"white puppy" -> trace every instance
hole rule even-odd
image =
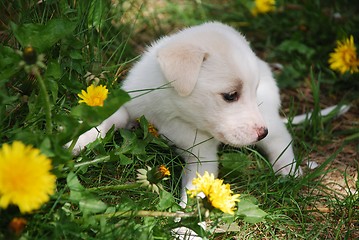
[[[146,119],[157,127],[159,132],[175,144],[186,163],[182,178],[182,200],[186,202],[185,189],[192,189],[192,179],[196,177],[196,172],[203,174],[206,170],[216,176],[218,172],[217,151],[220,142],[234,146],[243,146],[256,144],[265,151],[275,171],[284,175],[291,174],[297,175],[301,171],[296,165],[291,143],[292,139],[279,115],[280,102],[279,91],[268,65],[256,56],[243,36],[232,28],[220,23],[207,23],[186,29],[175,34],[161,39],[153,44],[132,69],[123,84],[123,89],[131,94],[132,99],[99,126],[81,135],[74,149],[75,155],[87,144],[93,141],[99,136],[103,137],[111,126],[120,127],[125,127],[127,123],[144,115]]]

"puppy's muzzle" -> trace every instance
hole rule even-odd
[[[268,134],[268,129],[265,127],[261,127],[257,129],[257,141],[259,141],[265,138]]]

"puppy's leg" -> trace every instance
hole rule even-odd
[[[302,173],[300,167],[296,165],[295,159],[292,146],[292,138],[289,133],[279,114],[280,104],[280,98],[279,91],[268,64],[261,60],[259,60],[260,72],[260,82],[257,91],[257,96],[259,108],[267,125],[268,131],[268,136],[256,144],[264,150],[273,166],[274,171],[283,175],[292,175],[297,176]]]
[[[290,175],[297,176],[302,174],[301,170],[299,166],[296,166],[296,163],[293,151],[292,144],[292,138],[287,130],[285,125],[279,115],[275,116],[271,116],[266,118],[269,131],[267,137],[263,139],[258,143],[259,147],[263,149],[267,155],[269,159],[272,164],[274,172],[284,175]]]
[[[73,155],[78,155],[83,148],[88,144],[94,141],[99,137],[104,138],[106,134],[112,126],[115,126],[115,129],[126,127],[127,124],[129,120],[129,115],[125,107],[121,107],[113,114],[108,118],[103,121],[99,126],[92,128],[86,132],[81,135],[80,136],[77,141],[75,146],[72,151]],[[65,147],[69,147],[71,145],[72,141],[65,145]]]
[[[182,176],[181,197],[181,201],[180,205],[184,208],[187,203],[187,195],[186,191],[193,188],[192,180],[197,177],[197,173],[203,175],[206,170],[209,174],[213,173],[216,178],[218,174],[218,160],[217,153],[219,142],[210,136],[193,128],[191,125],[177,119],[173,119],[170,123],[163,123],[160,129],[160,133],[167,137],[172,142],[178,147],[177,151],[184,159],[186,164],[183,170]]]
[[[219,143],[213,139],[208,139],[201,143],[195,143],[197,144],[189,149],[188,148],[188,152],[182,152],[181,154],[185,159],[186,165],[183,171],[182,178],[182,183],[181,204],[180,202],[181,207],[185,207],[187,203],[187,195],[186,191],[194,187],[192,183],[194,178],[197,178],[197,173],[202,176],[206,171],[211,174],[213,174],[216,178],[218,175],[218,160],[217,151]]]
[[[280,102],[279,90],[267,64],[260,60],[261,72],[261,77],[259,86],[257,90],[257,96],[259,108],[266,122],[268,130],[268,134],[266,138],[262,139],[257,145],[265,151],[272,165],[275,172],[284,175],[292,175],[297,176],[301,174],[301,169],[296,164],[292,146],[292,138],[289,133],[279,114]]]

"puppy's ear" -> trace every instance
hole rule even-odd
[[[182,43],[176,43],[167,45],[158,51],[157,58],[163,73],[166,78],[178,93],[181,96],[187,96],[191,93],[195,86],[198,78],[201,66],[207,54],[199,47],[194,45]]]

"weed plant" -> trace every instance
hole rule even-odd
[[[209,214],[206,231],[196,224],[204,219],[195,199],[183,210],[179,206],[181,172],[184,166],[173,145],[165,139],[151,134],[147,120],[141,117],[136,128],[109,132],[105,138],[96,140],[75,158],[64,145],[92,127],[96,126],[130,98],[121,88],[121,83],[131,65],[138,59],[139,45],[144,46],[161,35],[187,25],[216,20],[230,24],[246,34],[257,54],[270,62],[280,62],[282,66],[276,76],[280,87],[286,89],[301,88],[306,80],[313,101],[297,103],[294,98],[287,113],[289,120],[299,111],[302,104],[310,107],[314,113],[305,122],[297,126],[287,125],[294,137],[297,159],[304,166],[309,155],[335,135],[333,127],[334,115],[324,118],[320,113],[324,96],[340,95],[340,102],[351,104],[358,112],[358,73],[337,74],[328,67],[328,57],[337,40],[352,35],[359,42],[359,7],[351,1],[276,1],[276,11],[255,16],[250,13],[255,1],[183,1],[176,3],[169,1],[112,1],[100,0],[78,1],[35,1],[17,0],[1,2],[0,31],[0,133],[1,145],[17,140],[37,148],[52,160],[53,172],[57,178],[55,194],[41,208],[29,213],[21,213],[15,205],[0,209],[0,239],[172,239],[171,229],[181,226],[189,227],[205,239],[355,239],[359,237],[358,191],[347,191],[345,195],[340,195],[321,181],[331,169],[331,165],[346,145],[355,145],[358,151],[358,118],[354,119],[351,127],[343,133],[345,139],[334,153],[327,153],[323,162],[314,170],[305,169],[305,175],[299,178],[277,176],[259,150],[254,148],[233,149],[227,146],[222,147],[219,156],[221,163],[220,175],[241,198],[234,216],[214,210]],[[164,164],[171,174],[168,180],[162,180],[159,193],[139,186],[137,180],[138,169],[155,168]],[[78,103],[78,93],[92,83],[106,85],[110,94],[103,107],[91,107]],[[349,190],[349,175],[343,174],[344,179]],[[14,225],[13,219],[23,219]],[[356,157],[353,161],[358,166]]]

